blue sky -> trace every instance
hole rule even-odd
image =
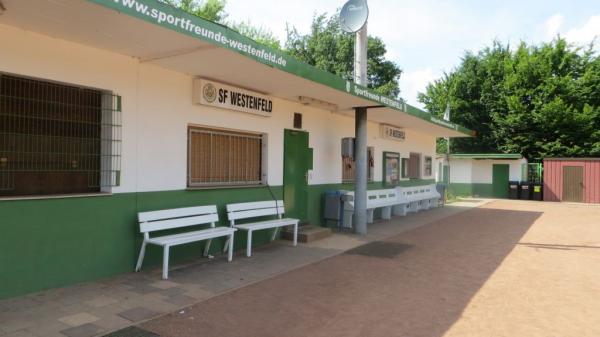
[[[421,107],[416,98],[418,92],[423,90],[427,84],[459,64],[465,50],[476,51],[490,44],[493,39],[517,45],[520,41],[533,42],[549,41],[559,33],[575,44],[588,44],[596,35],[600,46],[600,0],[541,1],[537,0],[478,1],[470,0],[454,1],[432,0],[409,1],[369,0],[370,13],[369,34],[381,37],[388,46],[388,58],[398,63],[404,71],[401,81],[402,97],[411,104]],[[295,1],[273,0],[228,0],[227,9],[231,20],[246,21],[269,29],[284,42],[286,24],[294,26],[301,32],[307,33],[314,13],[333,12],[344,4],[345,0],[311,0]]]

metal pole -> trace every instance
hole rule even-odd
[[[355,108],[355,163],[356,167],[355,174],[355,197],[354,206],[355,228],[356,233],[362,235],[367,235],[367,229],[367,169],[368,165],[367,160],[367,108]],[[367,76],[367,25],[365,25],[360,31],[356,33],[355,54],[355,83],[366,87],[368,83]]]

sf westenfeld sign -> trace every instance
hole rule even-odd
[[[273,102],[270,97],[254,92],[217,82],[203,79],[194,79],[194,104],[198,104],[210,106],[264,116],[268,117],[272,115],[273,107]]]

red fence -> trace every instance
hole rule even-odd
[[[563,167],[568,166],[583,167],[583,202],[588,203],[600,203],[600,159],[567,159],[544,159],[544,201],[563,201]]]

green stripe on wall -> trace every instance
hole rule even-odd
[[[137,212],[182,207],[217,204],[219,209],[220,225],[227,226],[225,204],[232,203],[273,199],[267,187],[246,188],[129,193],[102,196],[36,200],[0,201],[0,213],[2,217],[0,224],[0,246],[2,250],[0,257],[0,299],[12,297],[46,289],[95,280],[133,271],[142,237],[138,230]],[[308,210],[310,223],[323,226],[323,193],[328,190],[353,189],[354,184],[309,185]],[[204,242],[174,247],[170,250],[172,265],[182,261],[200,258]],[[162,254],[161,247],[149,246],[143,268],[160,264]],[[253,237],[255,246],[266,243],[270,237],[270,231],[258,231]],[[235,250],[245,249],[246,234],[240,232],[236,235]],[[404,186],[432,184],[434,180],[413,180],[399,183]],[[214,254],[220,254],[224,240],[214,240],[211,250]],[[271,187],[276,198],[283,198],[283,186]],[[381,182],[369,183],[369,189],[385,188]]]
[[[449,192],[454,196],[459,197],[470,197],[474,196],[479,197],[486,197],[493,198],[493,184],[472,183],[474,184],[466,183],[451,183],[449,188]]]

